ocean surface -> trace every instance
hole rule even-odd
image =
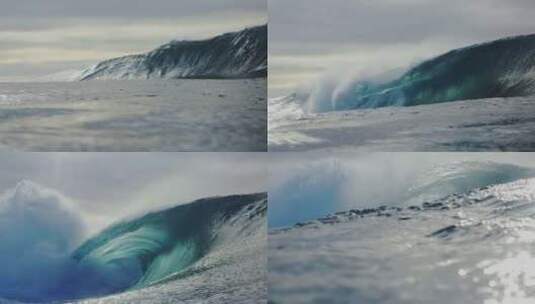
[[[407,68],[368,76],[360,76],[341,80],[328,77],[319,80],[307,90],[296,89],[293,94],[282,98],[274,98],[269,101],[269,151],[308,151],[313,150],[338,151],[535,151],[535,79],[533,71],[535,66],[535,35],[522,35],[455,49]]]
[[[532,303],[535,299],[535,256],[534,252],[535,228],[535,176],[534,169],[490,163],[459,163],[454,165],[437,167],[418,180],[410,195],[391,202],[370,202],[368,206],[342,210],[333,210],[331,214],[271,230],[269,234],[269,272],[268,281],[270,303],[486,303]]]
[[[269,100],[269,151],[358,151],[362,152],[393,151],[437,151],[535,151],[535,97],[492,98],[473,100],[465,100],[405,107],[394,106],[369,109],[360,109],[319,113],[307,113],[300,104],[290,97]]]
[[[267,131],[267,81],[263,79],[241,79],[237,80],[146,80],[37,83],[0,83],[0,150],[35,151],[262,151],[266,151]]]

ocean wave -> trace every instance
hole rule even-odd
[[[179,296],[210,283],[206,275],[215,273],[227,279],[228,288],[239,289],[226,274],[223,265],[228,264],[235,268],[241,263],[240,254],[236,255],[236,260],[229,258],[228,253],[236,254],[228,248],[240,243],[247,244],[251,249],[244,246],[243,254],[248,254],[252,251],[262,250],[265,239],[266,194],[240,195],[204,199],[115,224],[77,246],[83,238],[82,218],[70,208],[61,195],[29,182],[22,182],[12,191],[8,193],[0,207],[0,226],[5,233],[0,236],[1,246],[0,256],[3,273],[0,284],[0,302],[57,302],[96,299],[109,296],[120,294],[129,293],[130,301],[142,302],[141,296],[156,286],[191,280],[186,288],[172,288],[177,301],[187,300],[189,296]],[[206,286],[206,293],[198,294],[196,300],[221,292],[221,286]],[[266,265],[258,264],[259,270],[251,269],[241,275],[259,284],[254,272],[264,270]],[[266,296],[258,289],[258,297]]]
[[[535,237],[535,179],[531,173],[519,168],[503,167],[504,178],[493,173],[496,164],[472,163],[459,170],[452,166],[434,170],[439,176],[420,179],[423,190],[432,192],[459,179],[467,181],[473,188],[449,194],[434,200],[415,202],[409,205],[388,205],[342,211],[310,221],[299,223],[294,227],[272,230],[269,237],[269,273],[270,302],[275,303],[324,303],[326,299],[331,303],[531,303],[534,297],[535,259],[532,248]]]
[[[413,67],[401,74],[398,70],[381,75],[341,81],[330,79],[320,81],[302,102],[309,111],[316,112],[324,112],[344,110],[400,106],[410,106],[448,102],[452,101],[502,97],[516,97],[535,95],[535,34],[508,38],[454,50],[426,61]],[[391,75],[402,74],[392,79]]]

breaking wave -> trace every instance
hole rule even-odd
[[[389,77],[374,77],[349,81],[341,84],[328,81],[324,84],[319,86],[308,96],[306,106],[311,112],[323,112],[367,108],[374,108],[392,106],[409,106],[439,103],[460,100],[489,98],[496,97],[513,97],[534,95],[535,91],[535,34],[508,38],[455,50],[424,62],[393,78]]]
[[[409,204],[387,205],[341,211],[311,221],[299,223],[291,228],[273,230],[270,234],[270,301],[274,303],[323,303],[326,298],[332,303],[364,302],[369,303],[532,303],[534,297],[535,257],[533,253],[533,241],[535,237],[535,180],[532,169],[481,163],[438,168],[420,181],[418,194],[445,195],[433,200],[414,200]],[[445,194],[444,187],[460,192]],[[461,187],[452,186],[462,181],[467,182]]]
[[[385,165],[376,165],[375,160],[353,164],[345,162],[329,161],[318,162],[313,165],[295,169],[286,182],[280,185],[273,186],[270,190],[270,198],[269,221],[270,227],[283,227],[290,226],[298,222],[305,222],[328,214],[353,208],[372,208],[384,205],[404,207],[434,200],[457,193],[464,193],[476,188],[511,182],[525,178],[535,177],[535,169],[510,164],[488,161],[447,161],[438,163],[409,160],[403,163],[389,163],[387,159],[379,158]]]
[[[83,227],[81,217],[75,213],[61,195],[29,182],[22,182],[12,191],[7,193],[0,205],[0,230],[10,232],[1,234],[0,266],[3,274],[0,278],[0,302],[8,300],[26,302],[47,302],[94,298],[148,287],[174,278],[211,253],[214,245],[232,240],[232,238],[249,237],[259,228],[257,223],[262,223],[266,210],[266,194],[243,195],[202,199],[192,203],[149,214],[136,219],[122,222],[114,225],[76,247],[83,238]],[[229,226],[237,226],[229,235]]]

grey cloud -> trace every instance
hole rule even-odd
[[[114,17],[144,18],[163,17],[173,17],[171,18],[219,13],[223,11],[249,11],[262,13],[266,11],[266,1],[262,0],[198,0],[194,1],[174,0],[94,0],[90,1],[80,0],[22,0],[18,1],[12,0],[2,1],[0,12],[1,17],[21,18],[28,19],[34,17],[44,18],[45,17],[73,18],[78,17],[97,17],[101,18]]]
[[[467,2],[458,0],[444,1],[437,0],[421,1],[365,0],[353,1],[337,0],[329,1],[328,6],[323,0],[295,0],[290,2],[281,0],[271,0],[270,5],[270,37],[275,41],[288,41],[338,43],[358,43],[375,44],[409,42],[417,42],[425,39],[445,36],[456,39],[465,37],[476,40],[484,40],[503,35],[511,35],[533,30],[531,21],[535,15],[535,2],[521,1],[493,1],[479,0]],[[490,19],[494,16],[507,16],[508,14],[517,18]],[[277,47],[276,42],[271,45]]]

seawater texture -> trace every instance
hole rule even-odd
[[[233,196],[204,199],[162,211],[150,213],[139,218],[118,223],[80,244],[82,227],[81,220],[60,195],[29,182],[23,182],[9,193],[0,206],[0,225],[9,226],[8,233],[0,236],[2,242],[0,254],[3,273],[8,272],[0,278],[0,303],[68,302],[129,303],[255,303],[264,301],[267,297],[265,284],[266,268],[266,219],[267,199],[266,194]]]
[[[339,81],[330,78],[322,79],[309,90],[269,101],[269,151],[352,150],[369,151],[535,151],[535,113],[535,34],[508,38],[455,50],[419,64],[398,75],[375,76]]]
[[[353,209],[334,213],[312,221],[299,223],[295,227],[272,230],[269,235],[269,295],[271,303],[484,303],[532,303],[535,296],[535,259],[533,244],[535,237],[535,180],[532,170],[518,167],[503,167],[503,178],[495,173],[496,164],[470,164],[459,170],[446,166],[419,180],[421,187],[415,187],[414,195],[423,197],[391,205],[372,205],[368,208]],[[469,179],[474,188],[430,200],[424,199],[441,189],[451,189],[462,179]]]
[[[275,114],[270,107],[269,113],[270,127],[268,142],[270,151],[351,151],[355,152],[400,151],[535,151],[535,97],[510,97],[459,101],[407,107],[387,107],[375,109],[363,109],[322,113],[300,113],[294,102],[290,101],[283,106],[278,99],[279,107],[287,110]]]
[[[265,79],[202,80],[185,79],[175,80],[94,81],[53,83],[0,83],[0,150],[45,151],[265,151],[267,134],[267,97]]]

